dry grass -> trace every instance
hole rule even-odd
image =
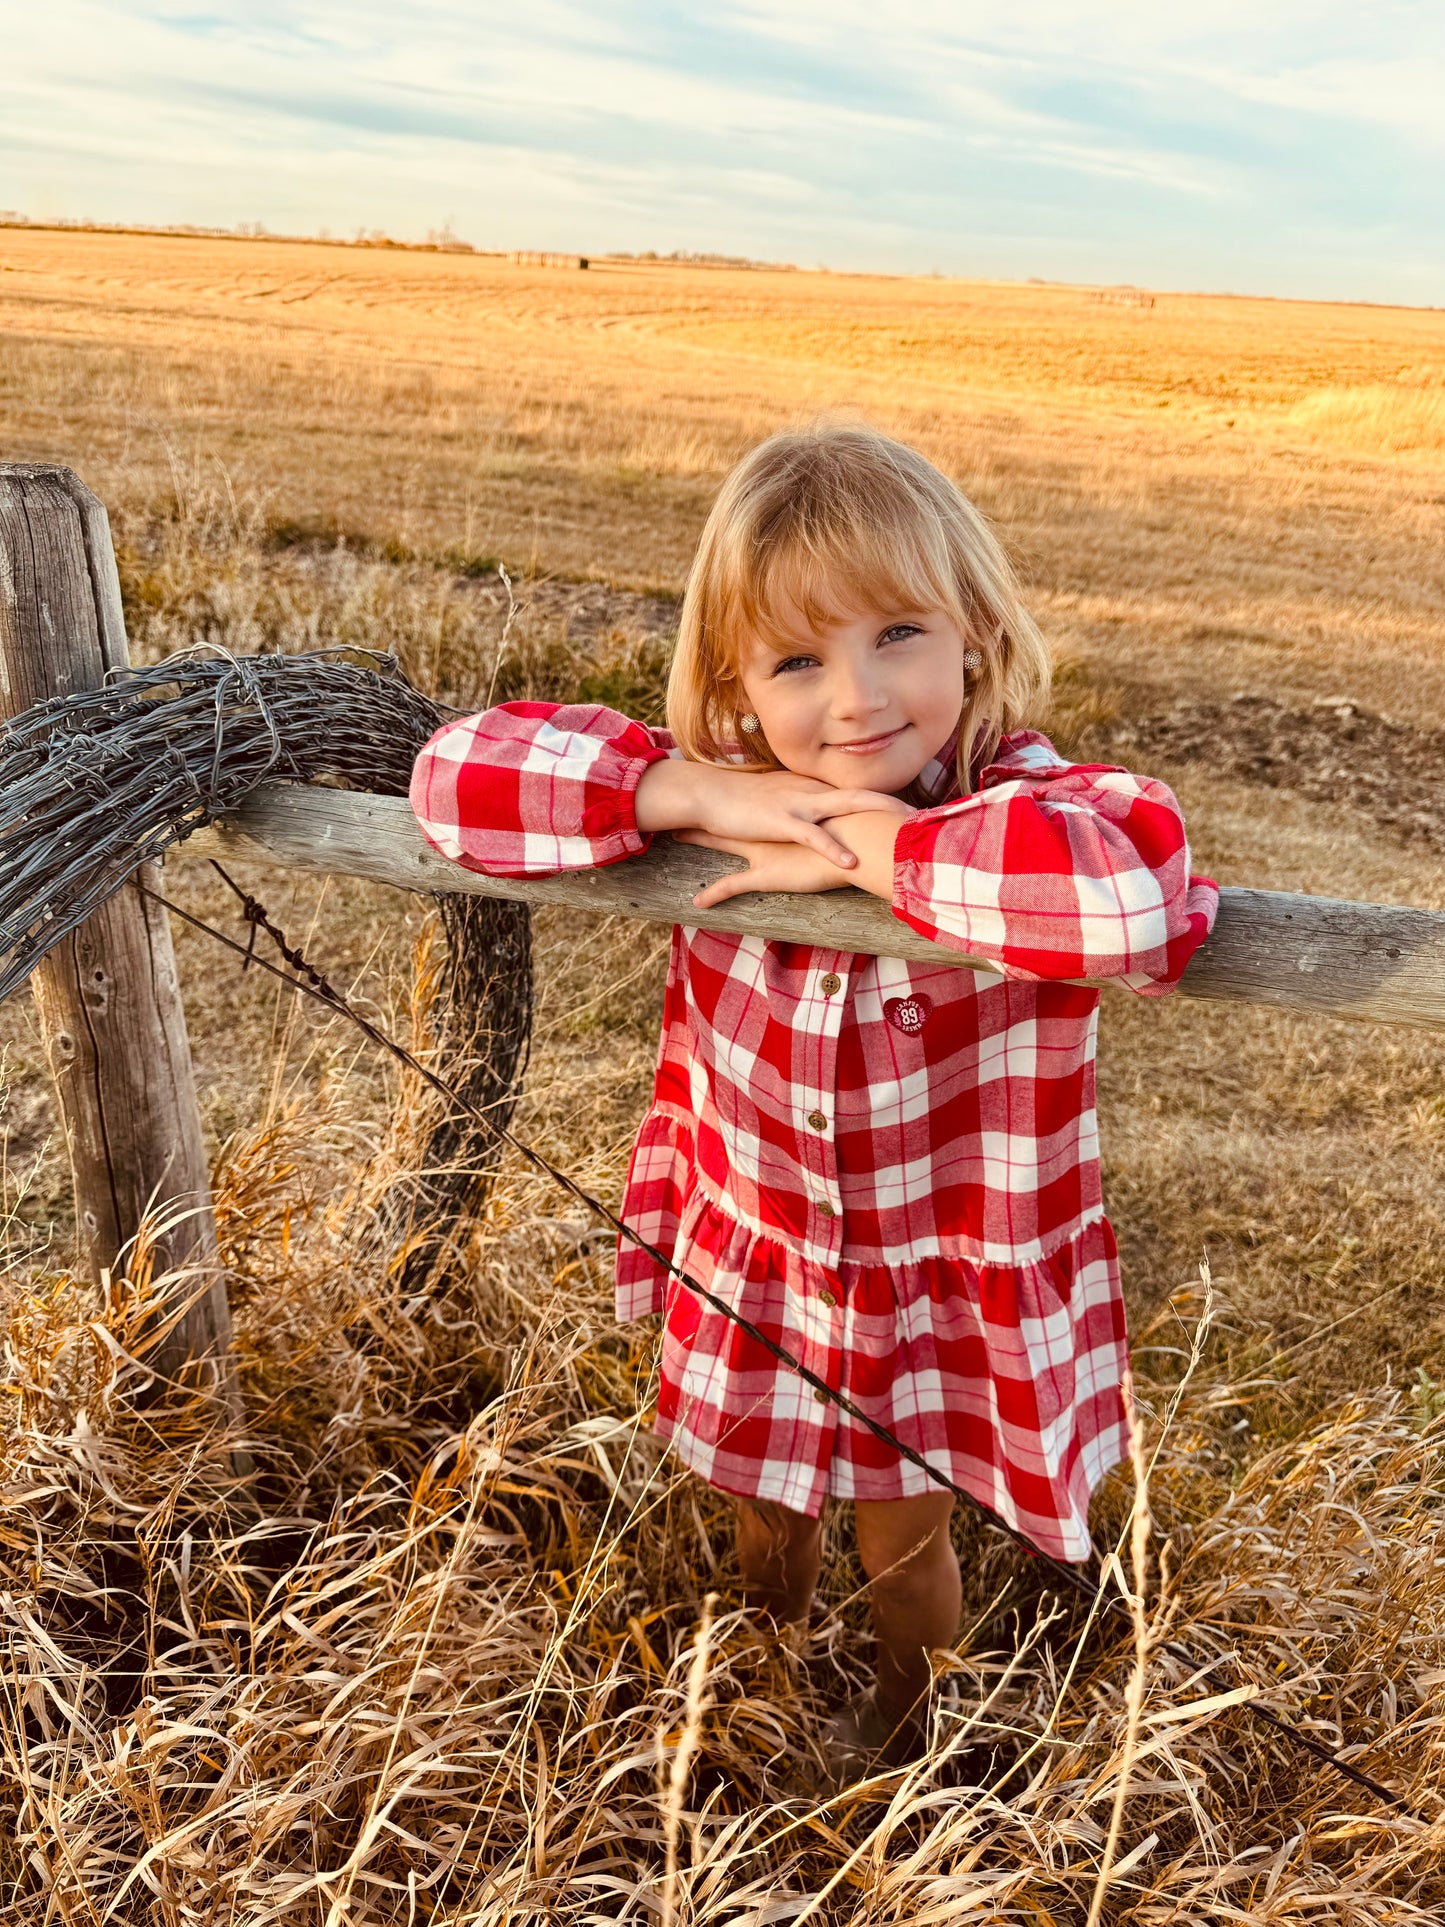
[[[1292,407],[1288,418],[1293,425],[1341,445],[1375,455],[1421,454],[1438,459],[1445,450],[1445,388],[1437,382],[1431,386],[1373,385],[1323,389]]]
[[[104,1306],[64,1280],[12,1287],[4,1546],[5,1702],[0,1768],[15,1817],[4,1855],[17,1919],[292,1922],[647,1920],[730,1921],[1080,1920],[1094,1897],[1104,1921],[1299,1921],[1323,1901],[1340,1922],[1432,1920],[1445,1898],[1439,1827],[1383,1814],[1244,1723],[1238,1702],[1256,1690],[1435,1815],[1445,1638],[1439,1421],[1400,1394],[1356,1400],[1231,1477],[1231,1423],[1240,1388],[1217,1380],[1202,1296],[1182,1293],[1139,1347],[1154,1436],[1135,1483],[1170,1551],[1162,1587],[1137,1533],[1126,1591],[1138,1601],[1133,1638],[1038,1593],[1015,1557],[960,1524],[972,1634],[952,1661],[964,1693],[925,1762],[830,1799],[818,1792],[827,1701],[857,1685],[866,1663],[859,1575],[837,1520],[809,1648],[795,1656],[748,1620],[717,1560],[721,1508],[663,1460],[637,1414],[649,1403],[650,1351],[608,1318],[606,1252],[580,1250],[529,1180],[509,1178],[459,1274],[431,1298],[400,1304],[358,1234],[367,1186],[384,1181],[419,1119],[403,1091],[391,1140],[350,1196],[324,1201],[306,1182],[319,1131],[346,1134],[344,1112],[283,1106],[227,1148],[218,1176],[265,1517],[249,1516],[228,1493],[230,1460],[195,1411],[136,1404],[135,1295],[119,1283]],[[1128,1480],[1100,1504],[1103,1534],[1127,1536]],[[1198,1648],[1197,1668],[1163,1649],[1164,1635]]]
[[[613,1326],[605,1248],[529,1177],[509,1172],[464,1261],[435,1294],[409,1299],[364,1236],[371,1204],[420,1142],[420,1102],[313,1014],[177,932],[215,1156],[263,1518],[228,1497],[230,1457],[196,1410],[160,1414],[137,1395],[138,1280],[101,1299],[65,1276],[68,1201],[36,1035],[23,1001],[1,1015],[10,1071],[1,1840],[9,1917],[67,1922],[1168,1921],[1437,1919],[1445,1904],[1439,1831],[1445,1047],[1431,1038],[1272,1014],[1107,1000],[1100,1093],[1114,1215],[1126,1256],[1156,1562],[1129,1572],[1127,1478],[1110,1485],[1095,1519],[1140,1607],[1120,1633],[1039,1598],[1016,1557],[959,1525],[969,1611],[957,1658],[966,1710],[926,1766],[829,1805],[810,1786],[828,1708],[863,1675],[865,1618],[845,1512],[830,1520],[828,1570],[807,1654],[773,1643],[740,1611],[722,1505],[660,1458],[643,1418],[650,1402],[651,1333]],[[860,411],[922,442],[1000,519],[1064,659],[1059,728],[1095,750],[1132,727],[1179,786],[1201,863],[1224,880],[1445,903],[1435,816],[1375,804],[1393,761],[1410,781],[1436,757],[1445,694],[1445,475],[1437,419],[1445,316],[1163,296],[1150,309],[1092,300],[1086,290],[621,267],[573,277],[451,258],[98,235],[0,233],[0,416],[6,457],[69,460],[111,505],[136,654],[207,636],[236,648],[395,645],[417,680],[455,701],[582,690],[654,714],[686,556],[717,475],[747,442],[817,408]],[[663,933],[539,919],[540,1029],[522,1128],[586,1183],[614,1197],[651,1071]],[[250,878],[293,931],[391,1021],[406,1024],[422,910],[381,890]],[[1252,1683],[1402,1790],[1431,1824],[1395,1821],[1273,1744],[1227,1696]],[[1229,735],[1230,697],[1259,698],[1278,768]],[[1310,706],[1343,694],[1398,721],[1350,735]],[[168,886],[212,914],[230,913],[183,859]],[[1184,1639],[1211,1663],[1192,1679],[1160,1644]],[[1201,1335],[1207,1252],[1222,1297]],[[1294,788],[1290,716],[1310,754]]]

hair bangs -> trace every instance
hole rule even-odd
[[[738,633],[728,639],[735,651],[749,632],[781,654],[796,646],[804,634],[817,634],[831,624],[865,614],[882,617],[942,610],[962,616],[944,543],[926,539],[934,532],[920,527],[917,516],[881,519],[875,513],[844,523],[839,519],[822,528],[782,530],[757,558],[749,580],[738,583]]]

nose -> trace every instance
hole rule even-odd
[[[887,704],[888,698],[870,662],[850,660],[836,666],[832,683],[830,707],[835,718],[841,722],[854,722],[876,716]]]

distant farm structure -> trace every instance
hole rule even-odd
[[[1090,298],[1094,302],[1107,305],[1145,309],[1153,309],[1157,303],[1154,292],[1131,286],[1118,286],[1093,291]]]
[[[585,256],[553,251],[515,250],[510,253],[509,259],[515,265],[527,267],[560,268],[578,270],[589,269],[589,258]]]

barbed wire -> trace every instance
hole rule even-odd
[[[186,654],[114,675],[101,688],[49,700],[0,726],[0,1000],[23,984],[44,956],[167,849],[237,807],[264,779],[338,779],[381,794],[405,794],[417,751],[450,713],[407,684],[389,654],[366,651],[380,667],[363,668],[328,650],[296,655]],[[997,1514],[718,1298],[509,1128],[530,1035],[533,1003],[529,912],[513,901],[448,894],[439,899],[449,941],[448,1037],[439,1059],[454,1075],[430,1068],[359,1011],[288,940],[259,903],[222,871],[242,905],[252,943],[240,944],[142,882],[152,898],[301,992],[343,1015],[448,1100],[424,1161],[427,1187],[383,1213],[396,1230],[425,1223],[407,1258],[408,1271],[432,1265],[449,1216],[469,1214],[503,1141],[661,1265],[822,1394],[1046,1566],[1069,1592],[1117,1608],[1123,1604],[1077,1568],[1042,1553]],[[1291,1722],[1251,1699],[1241,1710],[1393,1808],[1406,1807],[1400,1797]],[[251,953],[258,928],[276,941],[288,970]],[[1162,1649],[1197,1666],[1197,1656],[1170,1640]]]
[[[1129,1607],[1123,1596],[1106,1590],[1107,1579],[1044,1552],[980,1498],[874,1418],[716,1294],[559,1167],[494,1115],[476,1114],[478,1127],[496,1136],[613,1229],[622,1240],[638,1248],[812,1388],[957,1499],[994,1532],[1002,1535],[1050,1572],[1060,1586],[1090,1608],[1128,1617]],[[352,1004],[290,939],[256,899],[240,893],[251,940],[259,928],[269,936],[289,969],[279,967],[199,917],[151,891],[157,902],[243,957],[256,962],[296,990],[337,1013],[459,1109],[469,1108],[469,1100]],[[1421,1819],[1399,1795],[1290,1720],[1253,1698],[1237,1702],[1242,1713],[1410,1820]],[[1217,1655],[1209,1662],[1178,1640],[1163,1639],[1158,1647],[1197,1676],[1229,1655]]]
[[[100,687],[45,701],[0,726],[0,1000],[13,993],[45,954],[117,892],[136,871],[192,832],[237,808],[260,781],[277,777],[310,783],[329,777],[385,794],[404,794],[416,752],[448,714],[401,678],[394,658],[379,654],[372,669],[323,652],[245,657],[195,651],[117,673]]]
[[[0,1000],[16,992],[46,955],[168,849],[234,809],[264,780],[335,781],[377,794],[405,794],[418,750],[452,712],[407,683],[394,657],[374,650],[326,650],[240,657],[213,650],[188,652],[113,674],[101,687],[47,700],[0,726]],[[448,893],[436,899],[447,939],[448,961],[435,1043],[452,1081],[483,1114],[510,1117],[529,1044],[533,1007],[530,914],[522,903]],[[436,1124],[412,1175],[389,1188],[378,1209],[385,1235],[406,1249],[405,1272],[414,1281],[437,1259],[452,1225],[472,1215],[486,1183],[489,1141],[467,1111],[450,1107]]]

